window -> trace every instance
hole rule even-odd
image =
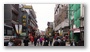
[[[7,33],[9,36],[12,35],[12,30],[7,30]]]

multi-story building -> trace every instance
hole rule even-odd
[[[32,6],[30,5],[31,6],[26,5],[22,5],[21,9],[23,14],[21,15],[22,21],[23,29],[26,29],[26,34],[27,36],[30,32],[32,35],[35,35],[35,31],[36,32],[38,27],[36,19],[36,15],[34,10]],[[23,27],[26,26],[26,28]],[[26,14],[26,15],[25,16],[25,14]],[[24,23],[25,22],[27,23]],[[24,34],[25,34],[25,33],[24,32]]]
[[[54,20],[55,28],[54,30],[59,33],[62,34],[63,31],[63,34],[68,34],[69,26],[68,11],[67,12],[68,8],[68,4],[56,4],[54,16]],[[66,29],[67,29],[67,30],[66,31]]]
[[[81,7],[81,12],[80,23],[80,33],[81,31],[80,35],[81,33],[81,37],[80,37],[83,42],[84,40],[84,5],[82,3],[80,7]]]
[[[18,13],[19,8],[19,4],[4,4],[4,24],[7,26],[11,26],[15,31],[15,25],[18,24],[18,20],[17,20],[19,15],[19,11]]]
[[[20,16],[19,21],[19,22],[22,26],[22,31],[21,36],[27,36],[28,34],[28,29],[27,31],[28,27],[28,22],[27,24],[28,20],[28,15],[27,11],[22,8],[20,8],[19,13],[20,13],[19,18]]]
[[[84,11],[84,10],[82,10],[82,5],[81,4],[69,4],[69,18],[70,18],[70,29],[71,31],[70,31],[70,37],[71,37],[71,39],[74,39],[76,42],[80,40],[83,39],[81,38],[82,37],[82,35],[80,35],[81,32],[80,32],[80,27],[84,27],[84,25],[82,26],[82,21],[84,21],[84,20],[81,20],[81,23],[80,23],[80,19],[84,19],[82,15],[83,12],[81,12],[81,10]],[[83,28],[84,31],[84,28]],[[80,24],[81,24],[81,25]]]
[[[4,4],[4,35],[5,39],[8,38],[9,40],[10,36],[13,36],[18,33],[16,31],[15,25],[18,24],[18,20],[19,12],[18,13],[19,8],[19,4]]]

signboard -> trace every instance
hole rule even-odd
[[[32,6],[23,6],[23,8],[30,9],[32,9]]]
[[[79,33],[80,31],[80,29],[74,29],[74,33]]]
[[[18,25],[15,25],[16,32],[18,33]]]
[[[23,33],[22,32],[22,25],[15,25],[16,32],[19,34]]]
[[[22,25],[19,25],[19,34],[23,33],[22,32]]]
[[[23,36],[26,36],[26,33],[22,33],[19,35]]]
[[[23,18],[26,18],[26,15],[23,15]]]

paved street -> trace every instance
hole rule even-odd
[[[23,45],[28,46],[35,46],[33,45],[40,46],[50,46],[52,42],[52,46],[71,46],[69,45],[74,46],[74,45],[77,46],[84,46],[84,23],[83,25],[84,19],[84,5],[82,4],[44,4],[46,5],[38,4],[39,5],[35,4],[36,5],[31,4],[27,5],[28,4],[4,4],[4,42],[5,46],[25,46]],[[39,44],[35,44],[38,42],[40,42]],[[42,10],[37,10],[40,9]],[[34,43],[31,43],[32,42]]]
[[[29,46],[34,46],[34,44],[31,44],[31,42],[29,42]],[[70,46],[69,42],[66,42],[66,46]],[[36,46],[41,46],[39,42],[39,45],[38,45],[38,42]],[[24,43],[22,43],[22,45],[21,46],[24,46]],[[53,40],[52,47],[54,42],[54,40]],[[42,45],[45,43],[43,42]],[[50,46],[50,43],[49,46]],[[23,41],[22,41],[23,42]]]

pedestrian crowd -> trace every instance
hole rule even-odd
[[[24,45],[25,46],[29,46],[30,44],[28,43],[31,43],[31,45],[38,46],[67,46],[66,44],[68,42],[69,45],[68,46],[81,46],[84,45],[84,43],[83,45],[84,41],[80,41],[76,42],[73,40],[69,41],[71,40],[68,40],[68,38],[64,36],[62,37],[58,35],[53,36],[45,35],[38,35],[32,36],[34,35],[28,35],[30,36],[26,36],[26,37],[22,39],[15,37],[17,38],[10,38],[9,42],[8,42],[7,46],[22,46],[22,42]]]

